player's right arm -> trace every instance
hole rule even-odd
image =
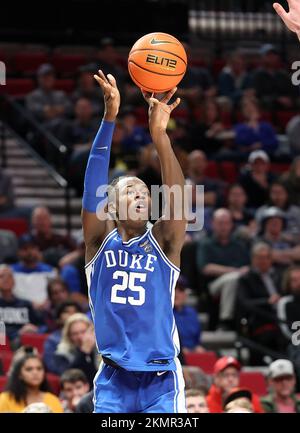
[[[115,227],[114,222],[107,217],[106,206],[107,197],[106,190],[108,183],[108,174],[109,168],[110,152],[116,117],[118,113],[120,104],[120,95],[117,87],[115,78],[109,73],[106,78],[101,70],[99,74],[94,76],[102,89],[104,95],[105,107],[104,116],[92,146],[89,157],[85,174],[84,185],[84,190],[82,204],[82,218],[83,232],[86,249],[86,262],[92,259],[106,235]]]
[[[278,15],[279,15],[289,30],[296,33],[298,37],[299,41],[300,39],[300,0],[288,0],[289,12],[286,12],[284,8],[278,3],[274,3],[273,6]]]

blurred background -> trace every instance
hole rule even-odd
[[[19,369],[31,357],[42,363],[43,379],[47,378],[66,410],[74,411],[80,397],[87,395],[99,363],[93,336],[84,269],[84,251],[80,215],[84,173],[90,147],[100,122],[103,110],[102,94],[92,76],[99,68],[116,76],[121,93],[122,104],[113,139],[110,167],[110,180],[122,174],[138,175],[150,187],[161,183],[159,162],[147,126],[147,107],[127,72],[127,57],[133,43],[146,33],[160,31],[172,34],[184,43],[188,56],[188,70],[177,91],[183,102],[174,112],[168,127],[173,146],[188,183],[194,186],[204,185],[205,222],[203,231],[187,232],[182,255],[182,276],[177,286],[174,312],[182,345],[182,357],[187,388],[202,388],[212,411],[222,411],[221,402],[217,408],[210,401],[228,394],[229,387],[246,386],[264,400],[255,411],[275,409],[274,400],[283,398],[276,386],[277,370],[270,370],[271,363],[279,359],[292,361],[292,367],[284,363],[283,376],[289,377],[286,394],[292,410],[296,392],[299,388],[300,352],[296,333],[300,315],[300,98],[296,63],[299,59],[299,42],[296,36],[285,28],[269,0],[185,0],[112,1],[72,0],[65,2],[38,3],[29,0],[20,4],[8,3],[2,6],[0,18],[0,55],[6,82],[0,88],[0,319],[6,326],[6,344],[0,347],[0,391],[12,386],[6,377],[17,375]],[[236,378],[223,386],[219,379],[227,368],[234,368]],[[81,392],[76,395],[74,383],[82,383]]]

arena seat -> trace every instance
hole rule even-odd
[[[185,354],[185,358],[187,365],[199,367],[207,374],[212,374],[214,365],[218,358],[217,357],[214,351],[209,351],[207,352],[199,353],[193,352]]]
[[[43,354],[44,350],[44,343],[47,338],[48,338],[49,334],[23,334],[21,337],[21,344],[24,346],[31,346],[36,347],[40,354]]]
[[[79,67],[88,62],[88,57],[84,54],[70,54],[54,53],[51,62],[55,68],[57,72],[63,75],[75,75],[77,72]]]
[[[71,93],[74,90],[75,86],[75,81],[72,79],[57,79],[55,84],[55,88],[58,90],[61,90],[67,93]]]
[[[267,386],[265,378],[262,373],[258,372],[241,372],[240,377],[240,386],[248,388],[253,392],[259,395],[259,396],[266,395],[267,393]]]
[[[46,52],[21,52],[15,54],[12,59],[13,64],[16,71],[25,74],[33,74],[35,75],[38,68],[41,64],[49,62],[48,56]]]
[[[289,170],[290,168],[290,164],[288,163],[271,163],[271,164],[270,168],[272,173],[279,174],[281,174]]]
[[[292,118],[298,114],[298,112],[288,110],[286,111],[277,111],[276,114],[276,125],[280,127],[284,131],[288,123],[291,119]]]
[[[0,92],[2,93],[6,93],[12,96],[18,97],[22,97],[29,93],[30,92],[35,88],[35,84],[33,79],[27,78],[8,78],[6,81],[6,85],[4,86],[0,86]]]
[[[59,395],[60,391],[60,380],[59,376],[56,375],[51,373],[46,373],[46,377],[49,384],[53,393],[57,395]]]
[[[9,351],[4,351],[6,350],[1,349],[0,356],[1,369],[4,371],[2,371],[5,375],[8,371],[13,357],[13,352]]]
[[[224,161],[219,164],[219,171],[221,175],[222,179],[230,184],[232,184],[236,182],[238,177],[238,172],[237,165],[233,162],[228,161]]]
[[[219,170],[218,165],[215,161],[211,160],[207,162],[206,173],[205,171],[206,176],[210,177],[211,178],[219,178]]]
[[[26,219],[20,218],[0,218],[0,229],[7,230],[9,230],[16,234],[18,237],[28,232],[28,223]]]
[[[4,391],[7,380],[7,377],[5,376],[0,376],[0,393]]]

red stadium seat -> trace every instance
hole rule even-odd
[[[60,391],[60,380],[59,376],[55,375],[51,373],[46,373],[46,377],[53,393],[57,395],[59,395]]]
[[[226,60],[222,59],[215,59],[213,62],[212,67],[212,71],[214,76],[217,77],[220,73],[226,64]]]
[[[16,71],[20,72],[23,74],[35,74],[39,66],[44,63],[48,63],[49,61],[47,53],[43,52],[22,52],[15,54],[12,60]]]
[[[65,75],[72,75],[72,76],[76,74],[80,66],[87,63],[88,59],[86,55],[84,54],[69,54],[55,53],[52,58],[51,63],[55,68],[58,73]]]
[[[286,127],[291,118],[297,115],[298,113],[299,112],[291,111],[278,111],[276,114],[276,125],[283,130],[285,130]]]
[[[8,371],[13,357],[13,352],[9,351],[4,351],[6,350],[1,349],[0,354],[0,361],[3,372],[5,375]]]
[[[281,174],[289,170],[290,168],[290,164],[288,163],[271,163],[271,172],[277,174]]]
[[[27,78],[8,78],[6,81],[6,85],[4,86],[0,86],[0,92],[2,93],[6,93],[12,96],[18,97],[22,97],[29,93],[30,92],[35,88],[35,85],[34,80]]]
[[[214,365],[217,360],[217,356],[216,356],[215,352],[209,351],[210,352],[199,353],[193,352],[195,353],[189,353],[185,354],[185,358],[187,365],[199,367],[206,373],[208,374],[212,374],[213,372]]]
[[[22,218],[0,218],[0,229],[5,230],[9,230],[15,233],[18,237],[28,232],[28,221]]]
[[[74,89],[75,87],[75,83],[73,79],[57,79],[55,84],[55,88],[58,90],[61,90],[67,93],[71,93]]]
[[[208,161],[207,164],[206,171],[205,175],[211,178],[219,178],[219,169],[217,163],[214,161]]]
[[[7,377],[5,376],[0,376],[0,393],[4,391],[7,380]]]
[[[259,396],[266,395],[267,393],[267,386],[266,381],[262,373],[258,372],[241,372],[240,377],[240,386],[248,388],[251,391],[259,395]]]
[[[230,184],[232,184],[236,182],[237,181],[238,173],[237,165],[235,163],[228,161],[224,161],[220,163],[219,168],[220,173],[223,180]]]
[[[38,349],[39,353],[42,355],[44,351],[44,343],[47,338],[48,338],[49,334],[23,334],[21,337],[21,344],[24,346],[32,346]]]

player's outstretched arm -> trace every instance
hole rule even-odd
[[[274,3],[273,6],[278,15],[279,15],[285,24],[291,31],[296,33],[298,37],[299,41],[300,39],[300,0],[288,0],[289,12],[286,12],[284,8],[278,3]]]
[[[99,129],[92,146],[87,165],[84,182],[84,190],[82,204],[82,217],[83,231],[86,248],[86,258],[88,262],[95,254],[105,236],[114,228],[114,222],[110,220],[106,217],[106,202],[107,200],[106,187],[108,183],[108,175],[111,145],[115,122],[119,110],[120,102],[120,97],[115,78],[109,74],[106,76],[99,69],[99,74],[94,76],[103,91],[105,106],[105,112]]]
[[[159,243],[171,261],[179,266],[180,256],[180,251],[184,240],[186,225],[186,220],[184,214],[184,189],[185,181],[183,173],[179,163],[174,153],[170,140],[166,131],[171,112],[181,103],[179,97],[171,104],[167,105],[177,90],[175,87],[165,95],[160,101],[144,91],[143,95],[149,105],[149,129],[160,160],[163,184],[166,189],[165,194],[165,208],[163,211],[163,216],[154,224],[153,233]],[[167,193],[172,188],[175,193]]]

